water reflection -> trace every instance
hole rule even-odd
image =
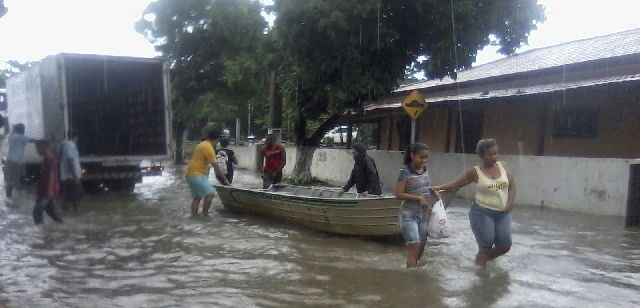
[[[470,289],[465,294],[466,307],[486,307],[491,306],[499,301],[500,299],[509,294],[510,278],[509,272],[500,268],[490,268],[487,270],[477,270],[476,273],[477,278]]]

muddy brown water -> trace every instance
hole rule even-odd
[[[0,203],[0,306],[13,307],[581,307],[640,307],[640,231],[623,228],[623,219],[601,217],[529,207],[519,207],[514,210],[514,246],[507,256],[490,265],[486,271],[477,270],[472,264],[476,248],[468,223],[468,206],[464,200],[456,200],[448,212],[454,232],[450,239],[430,242],[422,266],[414,270],[404,270],[404,251],[401,243],[330,235],[259,217],[238,215],[224,211],[217,200],[211,218],[189,218],[189,192],[181,174],[170,166],[162,177],[146,177],[133,194],[110,192],[91,195],[84,198],[80,214],[65,217],[66,224],[57,225],[48,220],[44,226],[34,227],[30,214],[33,198],[29,186],[17,193],[14,206],[7,207],[3,198]],[[235,185],[259,187],[258,178],[246,171],[239,171]]]

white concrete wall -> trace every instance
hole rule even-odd
[[[567,210],[602,215],[619,216],[623,217],[626,213],[630,160],[622,159],[607,159],[503,155],[499,158],[506,162],[513,170],[517,187],[516,204],[534,205]],[[312,175],[335,185],[343,185],[347,180],[353,166],[353,160],[348,149],[318,149],[313,156]],[[463,172],[479,162],[477,155],[444,153],[431,153],[429,160],[431,178],[436,185],[462,176]],[[376,162],[384,190],[391,191],[395,187],[398,171],[402,164],[402,153],[391,151],[367,151]],[[255,146],[251,147],[234,147],[241,167],[255,169]],[[295,162],[296,148],[287,148],[287,165],[284,170],[285,175],[291,175]],[[459,196],[473,199],[473,185],[466,189],[460,190]]]
[[[542,202],[549,207],[602,215],[625,216],[627,203],[630,160],[620,159],[604,159],[526,156],[522,157],[514,156],[508,156],[503,158],[514,170],[517,186],[517,202],[525,204],[534,204],[538,205]]]
[[[256,170],[256,156],[258,145],[252,145],[250,146],[229,146],[229,148],[233,150],[238,161],[238,166],[245,169]]]

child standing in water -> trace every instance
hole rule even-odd
[[[395,192],[396,198],[403,201],[399,219],[402,233],[406,243],[407,251],[406,268],[416,267],[424,251],[427,238],[426,228],[430,214],[433,194],[439,199],[440,195],[438,191],[434,190],[430,187],[431,183],[426,162],[429,155],[429,149],[427,145],[421,143],[417,143],[408,146],[404,154],[404,165],[400,170]]]

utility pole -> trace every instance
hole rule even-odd
[[[282,141],[282,98],[278,89],[276,81],[276,72],[272,71],[270,75],[269,111],[268,114],[268,133],[274,134],[275,138],[278,143]]]
[[[235,133],[235,137],[236,143],[234,144],[239,145],[240,143],[240,136],[241,122],[239,117],[236,117]]]
[[[415,143],[416,141],[416,118],[412,118],[411,121],[411,144]]]
[[[251,136],[251,117],[252,107],[250,103],[248,105],[248,124],[247,133],[247,137]]]

